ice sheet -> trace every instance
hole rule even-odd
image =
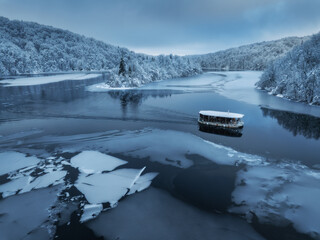
[[[261,222],[266,222],[274,224],[285,225],[291,222],[296,230],[300,232],[309,234],[314,237],[320,238],[320,210],[319,206],[320,198],[320,171],[310,169],[305,166],[292,163],[271,164],[266,166],[251,166],[246,169],[239,172],[237,180],[237,186],[233,194],[233,201],[237,204],[241,204],[230,209],[233,212],[247,214],[249,220],[251,216],[250,212],[254,212],[258,217]]]
[[[82,152],[71,159],[71,163],[73,167],[79,168],[79,170],[83,172],[88,174],[91,173],[98,173],[104,171],[110,171],[116,168],[117,167],[127,163],[126,161],[95,151],[84,151]]]
[[[40,230],[38,229],[42,229],[41,225],[45,223],[49,219],[49,214],[48,210],[54,203],[57,199],[57,194],[60,190],[58,186],[55,187],[38,190],[23,194],[10,197],[0,201],[0,239],[6,240],[7,239],[26,239],[27,235]],[[47,229],[43,229],[46,231],[46,239],[50,239]],[[45,235],[43,230],[41,236]]]
[[[34,178],[30,176],[23,176],[12,180],[4,184],[0,185],[0,192],[2,193],[2,197],[4,198],[13,195],[17,192],[19,191],[19,194],[25,193],[30,191],[33,189],[45,188],[46,187],[60,184],[64,183],[63,179],[66,175],[66,171],[54,171],[52,172],[51,172],[36,178]]]
[[[92,204],[107,203],[108,201],[111,205],[115,205],[130,189],[141,174],[141,169],[122,169],[111,172],[102,174],[93,174],[88,176],[82,172],[79,177],[75,185],[85,196],[88,202]]]
[[[103,236],[106,239],[120,239],[143,240],[151,239],[156,240],[170,239],[181,240],[185,240],[202,239],[200,240],[223,239],[243,240],[254,239],[258,240],[263,239],[249,224],[239,218],[230,216],[209,213],[202,211],[173,197],[164,191],[153,188],[149,189],[141,193],[133,195],[123,200],[117,208],[112,209],[105,213],[101,213],[99,218],[94,219],[86,224],[99,236]]]
[[[0,83],[6,84],[7,85],[3,85],[8,87],[11,86],[27,86],[45,84],[56,82],[58,82],[68,80],[82,80],[86,79],[95,78],[102,76],[101,74],[89,74],[81,73],[79,74],[67,74],[48,76],[34,77],[30,77],[14,79],[7,79],[0,81]]]
[[[10,151],[12,152],[4,152],[0,153],[0,175],[1,175],[15,171],[24,168],[28,167],[33,166],[39,163],[41,161],[36,157],[32,156],[30,157],[26,157],[26,155],[18,152],[14,152]]]

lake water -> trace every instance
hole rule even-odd
[[[105,75],[84,79],[54,82],[41,85],[17,86],[0,86],[0,146],[3,158],[0,162],[4,167],[9,155],[18,152],[26,159],[30,156],[39,159],[38,163],[22,170],[17,167],[0,175],[0,190],[3,198],[0,202],[0,231],[4,231],[3,237],[8,237],[17,223],[28,226],[19,236],[26,234],[33,239],[42,239],[54,236],[60,239],[67,239],[71,236],[80,238],[132,239],[211,239],[214,235],[219,239],[320,239],[320,226],[314,223],[320,220],[320,213],[317,206],[320,199],[320,108],[284,100],[255,89],[254,84],[260,76],[261,72],[207,72],[199,76],[155,82],[140,88],[124,90],[105,90],[96,85],[107,80]],[[93,151],[110,155],[128,162],[115,169],[140,169],[146,166],[144,173],[158,173],[147,190],[129,196],[125,192],[116,204],[109,201],[91,202],[89,204],[102,202],[104,211],[96,218],[81,224],[79,220],[89,197],[80,185],[81,173],[86,180],[93,176],[73,165],[74,156],[84,151]],[[241,136],[235,137],[199,131],[197,120],[199,110],[213,110],[243,113],[245,125]],[[43,199],[51,210],[40,214],[37,224],[30,226],[24,220],[30,213],[22,211],[20,218],[13,213],[9,201],[21,204],[30,199]],[[27,191],[27,187],[42,176],[49,176],[42,180]],[[29,175],[34,177],[24,185],[17,184]],[[50,194],[59,195],[53,205],[48,199]],[[98,180],[107,173],[94,173]],[[48,236],[47,229],[53,229]],[[54,171],[58,177],[51,176]]]

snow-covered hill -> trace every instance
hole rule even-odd
[[[0,16],[0,76],[15,75],[25,73],[59,72],[100,70],[105,71],[110,71],[113,78],[110,84],[117,87],[122,86],[137,86],[155,80],[187,76],[200,73],[201,69],[200,65],[185,57],[171,56],[150,56],[143,54],[137,54],[127,49],[114,46],[64,30],[42,25],[36,23],[12,20]],[[120,60],[123,59],[122,69],[119,73]]]
[[[305,37],[301,38],[297,37],[289,37],[278,40],[263,42],[251,44],[216,52],[203,55],[196,55],[190,56],[191,59],[195,59],[204,68],[214,69],[221,70],[264,70],[268,64],[277,58],[284,55],[294,47],[309,39],[309,37]]]
[[[272,94],[296,101],[305,102],[311,104],[320,105],[320,33],[312,35],[311,39],[296,47],[286,55],[270,64],[261,77],[261,79],[257,84],[258,87],[267,91]]]

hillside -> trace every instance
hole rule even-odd
[[[269,93],[297,101],[305,102],[311,104],[320,105],[320,33],[312,35],[311,39],[296,47],[285,56],[277,60],[270,64],[261,77],[261,79],[257,84],[258,87],[269,92]]]
[[[0,76],[15,75],[25,73],[59,72],[78,71],[90,71],[94,70],[103,71],[110,71],[114,78],[110,85],[121,86],[137,86],[151,81],[192,75],[201,72],[200,66],[188,58],[175,56],[150,56],[142,54],[137,54],[125,48],[116,47],[94,39],[85,37],[68,31],[42,25],[36,23],[12,20],[0,16]],[[121,72],[119,72],[120,60],[123,59]]]
[[[307,40],[310,37],[305,37],[301,38],[297,37],[289,37],[278,40],[263,42],[251,44],[216,52],[203,55],[198,55],[190,56],[191,58],[196,60],[203,68],[215,69],[220,70],[264,70],[268,64],[273,61],[277,58],[283,56],[294,47],[301,44],[302,42]]]

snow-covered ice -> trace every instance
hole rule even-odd
[[[75,185],[85,196],[88,202],[92,204],[105,203],[109,202],[113,206],[127,193],[137,180],[141,174],[143,169],[120,169],[115,171],[107,173],[101,174],[93,174],[88,176],[81,173]]]
[[[102,76],[101,74],[87,74],[82,73],[78,74],[65,74],[49,76],[31,77],[22,78],[14,79],[9,79],[1,80],[0,83],[6,84],[4,86],[10,87],[11,86],[27,86],[45,84],[63,81],[68,80],[81,80],[95,78]]]
[[[105,213],[101,213],[98,218],[94,219],[86,224],[89,227],[94,230],[97,235],[105,237],[105,239],[126,239],[141,240],[148,239],[159,240],[168,239],[183,240],[200,239],[204,240],[211,239],[227,239],[242,240],[254,239],[258,240],[263,239],[247,222],[234,216],[214,214],[208,213],[204,211],[199,211],[196,207],[179,200],[162,190],[151,188],[141,193],[130,196],[122,201],[119,207],[112,209]]]
[[[32,156],[28,157],[24,154],[18,152],[14,152],[12,151],[10,152],[4,152],[0,153],[0,175],[6,174],[20,169],[36,165],[41,161],[36,157]]]
[[[23,176],[12,180],[4,184],[0,185],[0,192],[4,198],[15,194],[19,191],[19,194],[25,193],[30,191],[34,189],[45,188],[47,187],[64,183],[63,179],[66,175],[66,171],[54,171],[44,175],[34,178],[30,176]]]
[[[230,209],[231,212],[246,214],[249,220],[251,216],[250,212],[254,212],[258,217],[260,221],[274,224],[285,225],[292,223],[294,228],[298,231],[304,233],[309,234],[314,237],[320,238],[320,211],[319,207],[320,197],[320,171],[316,170],[312,170],[305,166],[292,163],[281,163],[277,164],[271,164],[263,166],[259,165],[255,166],[248,166],[245,170],[241,170],[238,174],[236,188],[233,193],[233,202],[238,205]]]
[[[48,209],[54,204],[57,199],[57,195],[61,189],[58,186],[49,188],[42,189],[19,195],[12,196],[8,198],[4,199],[0,201],[0,239],[6,240],[13,239],[27,239],[27,236],[30,236],[30,239],[37,239],[32,237],[40,228],[45,230],[41,236],[47,236],[41,239],[50,239],[50,235],[44,225],[49,220],[49,214]]]
[[[79,168],[79,170],[83,172],[88,174],[91,173],[99,173],[105,171],[111,171],[117,167],[127,163],[126,161],[101,153],[97,151],[84,151],[79,154],[75,156],[71,159],[71,163],[73,167]]]

